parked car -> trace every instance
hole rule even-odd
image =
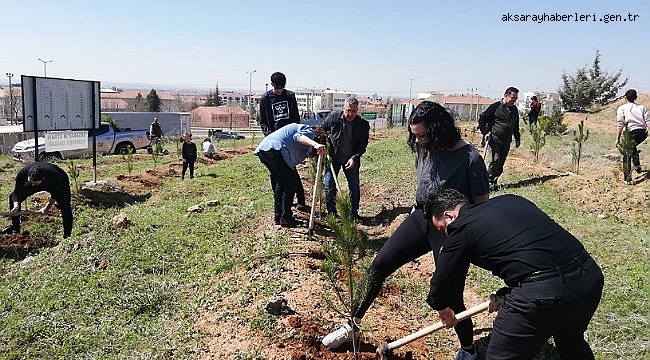
[[[45,140],[42,136],[38,138],[39,155],[39,159],[48,159],[55,158],[62,159],[75,158],[92,155],[92,149],[93,145],[92,136],[96,135],[97,153],[101,155],[112,154],[126,154],[130,146],[134,151],[145,148],[150,150],[151,146],[151,141],[148,137],[148,130],[115,130],[108,122],[102,122],[98,129],[89,130],[88,148],[48,152],[45,146]],[[15,144],[11,151],[15,160],[21,161],[34,156],[34,139],[28,139]]]
[[[238,134],[232,131],[216,131],[212,134],[212,138],[215,139],[221,140],[226,139],[234,139],[238,140],[241,139],[245,139],[245,135]]]
[[[314,112],[308,112],[303,114],[303,118],[301,120],[301,124],[308,125],[312,127],[321,127],[325,119],[331,112],[331,110],[317,110]]]

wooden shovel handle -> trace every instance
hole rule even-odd
[[[383,344],[377,351],[380,355],[382,355],[394,349],[402,346],[415,340],[441,329],[446,326],[440,321],[430,326],[422,329],[412,334],[392,342]],[[461,321],[471,317],[488,309],[490,301],[486,301],[462,312],[455,315],[455,318],[459,321]]]

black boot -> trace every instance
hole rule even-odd
[[[16,233],[20,233],[21,227],[20,229],[20,225],[17,225],[13,224],[9,226],[8,226],[1,231],[2,234],[9,234]]]

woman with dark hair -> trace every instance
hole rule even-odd
[[[617,125],[618,129],[617,133],[616,144],[618,146],[621,136],[626,125],[630,133],[636,144],[634,147],[631,159],[637,173],[641,172],[639,153],[637,146],[643,142],[648,137],[648,129],[647,125],[648,121],[648,116],[647,109],[642,105],[635,102],[637,98],[637,92],[633,88],[626,91],[625,96],[627,103],[622,105],[617,108]],[[625,162],[630,160],[624,159]]]
[[[414,154],[417,179],[416,194],[416,205],[411,213],[400,225],[383,246],[372,262],[367,274],[369,281],[368,289],[363,300],[352,309],[348,323],[340,325],[338,329],[323,339],[323,344],[330,348],[337,348],[357,336],[359,323],[374,300],[379,294],[386,278],[402,266],[431,251],[436,259],[446,235],[438,232],[427,219],[423,211],[428,197],[441,188],[452,188],[461,192],[474,204],[488,199],[489,188],[488,175],[483,160],[473,145],[464,141],[450,113],[439,104],[424,100],[412,112],[409,119],[409,133],[408,144]],[[459,323],[454,327],[462,346],[455,359],[476,359],[476,353],[473,342],[473,334],[471,318]],[[466,310],[463,301],[464,276],[453,281],[459,285],[454,291],[454,303],[450,306],[456,313]]]

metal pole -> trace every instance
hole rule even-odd
[[[44,60],[40,58],[38,60],[42,62],[43,62],[44,68],[44,77],[47,77],[47,73],[46,69],[47,67],[47,63],[54,61],[52,60]]]
[[[408,111],[410,115],[411,110],[411,106],[412,94],[411,96],[412,90],[412,86],[413,80],[421,78],[419,77],[412,77],[414,78],[409,78],[410,82],[409,93],[409,98],[408,103],[409,107]]]
[[[248,102],[249,122],[249,128],[250,130],[250,125],[252,118],[251,116],[252,112],[252,100],[251,102],[252,94],[252,76],[256,71],[257,70],[253,70],[249,72],[247,72],[249,75],[249,91]]]
[[[14,74],[12,73],[6,73],[7,78],[8,76],[9,81],[10,101],[9,107],[10,119],[10,125],[13,125],[13,102],[12,83],[12,78]]]

